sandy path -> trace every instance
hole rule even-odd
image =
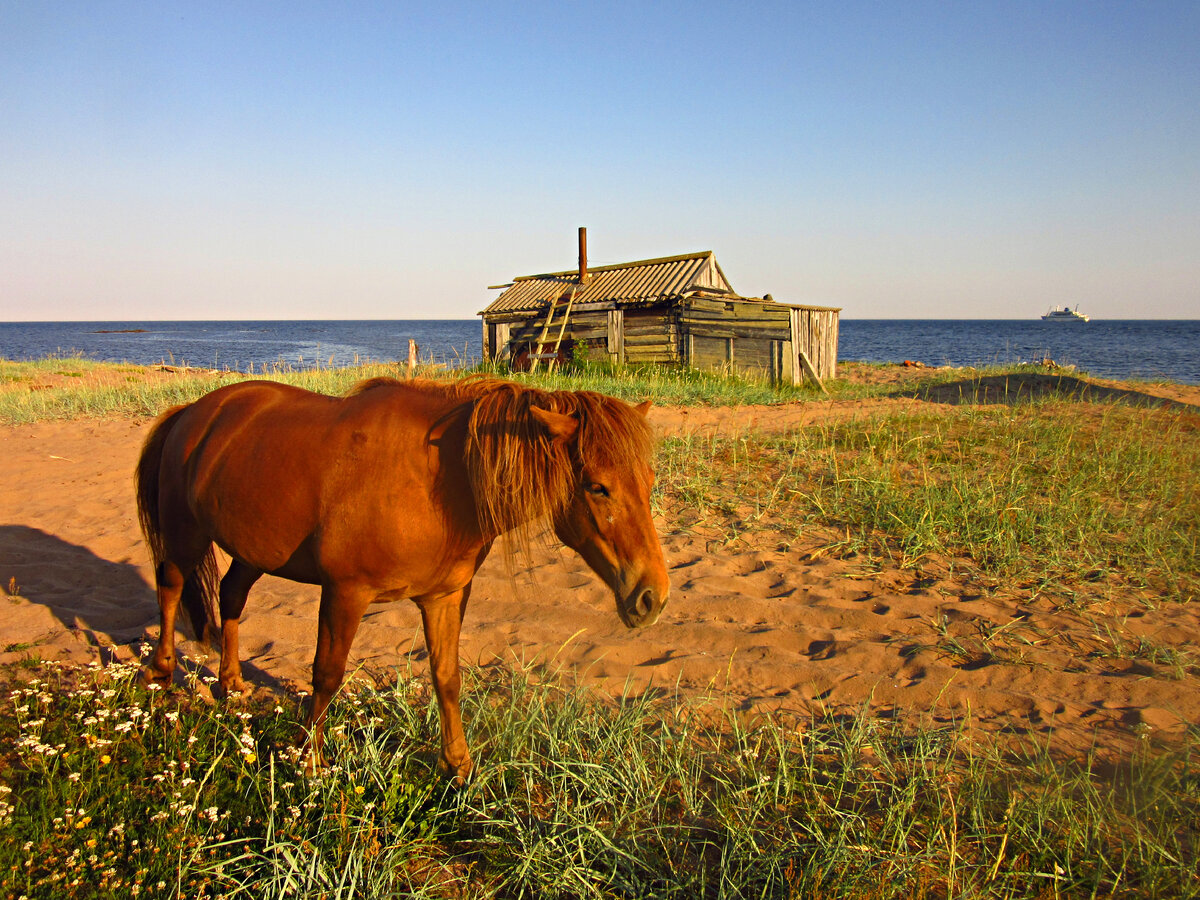
[[[870,713],[947,721],[969,717],[984,732],[1047,735],[1062,748],[1084,750],[1094,742],[1125,749],[1139,731],[1169,737],[1200,721],[1200,678],[1106,652],[1112,642],[1097,630],[1097,606],[1087,615],[1056,608],[1050,600],[995,592],[935,563],[922,572],[867,572],[855,561],[821,555],[818,535],[807,545],[788,547],[761,534],[750,543],[660,521],[673,587],[672,600],[658,625],[628,632],[615,616],[611,595],[570,550],[537,550],[531,568],[510,579],[498,552],[480,570],[463,634],[462,659],[483,664],[498,658],[541,659],[576,668],[590,681],[617,691],[626,682],[696,693],[715,686],[746,708]],[[98,652],[129,656],[131,644],[158,631],[152,577],[136,522],[131,475],[148,422],[114,418],[0,427],[0,662],[33,654],[94,660]],[[307,687],[315,637],[316,589],[267,577],[253,590],[242,630],[245,674],[259,684]],[[912,406],[920,401],[898,398],[845,404],[821,403],[736,410],[657,410],[654,420],[661,430],[786,428]],[[424,658],[418,613],[410,603],[378,606],[366,616],[351,663],[382,668]],[[1132,600],[1108,602],[1104,621],[1131,642],[1143,637],[1167,648],[1200,645],[1200,611],[1175,604],[1146,605]],[[977,653],[955,656],[951,639]]]

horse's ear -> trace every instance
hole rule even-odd
[[[644,417],[648,416],[649,411],[652,405],[652,401],[648,399],[635,406],[636,411]]]
[[[545,428],[555,443],[567,443],[574,437],[579,425],[579,420],[569,415],[558,413],[531,405],[530,412]]]

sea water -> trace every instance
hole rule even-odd
[[[481,351],[480,319],[454,320],[101,322],[0,323],[0,358],[18,360],[77,355],[96,360],[148,364],[165,363],[241,370],[276,365],[298,368],[350,365],[369,361],[388,362],[407,359],[409,338],[417,342],[421,358],[456,366],[477,362]],[[1094,320],[1087,323],[1032,320],[880,320],[841,319],[838,359],[877,362],[919,361],[928,365],[978,366],[1052,360],[1095,375],[1116,378],[1155,378],[1200,385],[1200,320]]]
[[[0,358],[22,360],[57,355],[80,355],[93,360],[151,365],[160,363],[245,371],[252,365],[259,370],[265,365],[295,368],[338,367],[367,362],[389,362],[408,359],[410,339],[417,341],[420,359],[465,366],[478,361],[481,350],[480,320],[330,320],[326,321],[211,321],[0,323]]]

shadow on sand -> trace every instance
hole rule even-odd
[[[1121,403],[1135,406],[1193,412],[1200,412],[1199,406],[1159,397],[1129,388],[1118,388],[1095,384],[1073,375],[1035,372],[977,377],[894,392],[888,396],[900,398],[913,398],[931,402],[949,404],[1012,404],[1049,399],[1104,403]]]
[[[74,545],[42,530],[21,525],[1,525],[0,530],[0,585],[29,603],[44,607],[53,615],[59,634],[46,634],[44,623],[39,634],[12,635],[35,651],[38,644],[68,634],[94,648],[101,662],[107,664],[114,659],[114,646],[128,645],[135,657],[141,641],[157,639],[158,611],[155,592],[133,563],[104,560],[85,547]],[[281,687],[275,678],[244,660],[243,669],[248,681],[258,686]],[[181,683],[189,663],[182,658],[176,672],[176,683]],[[199,668],[206,674],[215,674],[216,655]],[[183,631],[176,639],[191,640],[191,635]]]

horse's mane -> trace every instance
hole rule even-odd
[[[519,543],[526,543],[529,534],[527,526],[544,516],[554,516],[570,502],[579,461],[584,460],[631,469],[637,461],[649,461],[652,449],[652,433],[644,416],[619,400],[591,391],[545,391],[498,379],[482,378],[460,381],[458,390],[471,401],[464,458],[482,529],[496,535],[516,529]],[[577,418],[580,423],[573,442],[556,443],[530,411],[532,406]]]
[[[513,531],[517,544],[528,545],[533,522],[561,511],[570,502],[579,461],[588,460],[604,466],[631,468],[636,461],[649,461],[653,446],[651,430],[644,416],[622,401],[592,391],[545,391],[502,379],[480,376],[449,382],[418,379],[400,381],[383,376],[356,383],[343,397],[355,397],[379,388],[393,387],[439,393],[456,402],[448,416],[457,416],[460,409],[467,416],[464,461],[482,532],[496,536]],[[544,425],[529,411],[534,407],[574,417],[580,422],[573,441],[566,445],[554,441]]]

